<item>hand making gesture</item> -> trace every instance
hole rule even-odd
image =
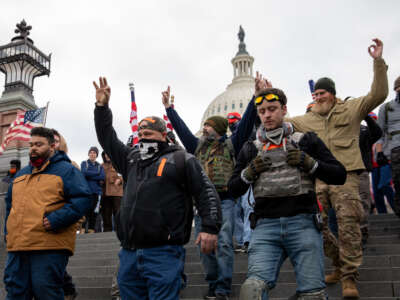
[[[368,47],[368,51],[371,57],[375,59],[377,58],[381,58],[382,56],[383,49],[383,45],[382,41],[377,38],[373,39],[373,41],[375,44],[371,45]]]
[[[165,108],[169,108],[171,106],[170,101],[170,86],[168,86],[167,90],[162,92],[162,102]]]
[[[272,84],[265,78],[263,78],[262,74],[257,71],[256,73],[255,84],[255,96],[257,96],[264,90],[268,88],[272,88]]]
[[[109,101],[111,92],[111,88],[108,86],[107,81],[105,77],[100,77],[99,80],[100,88],[94,80],[93,82],[96,92],[96,104],[99,106],[105,106]]]

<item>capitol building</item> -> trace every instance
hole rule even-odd
[[[229,84],[224,92],[217,96],[209,105],[203,115],[199,131],[197,135],[201,134],[202,129],[204,122],[208,117],[216,115],[226,117],[229,112],[239,112],[242,116],[246,108],[254,93],[255,78],[253,76],[253,66],[254,58],[250,56],[246,49],[246,45],[244,42],[244,38],[245,34],[243,29],[240,25],[240,29],[238,35],[240,43],[239,44],[239,49],[235,57],[231,61],[233,68],[233,76],[232,83]]]

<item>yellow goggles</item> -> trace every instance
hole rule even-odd
[[[255,105],[258,105],[262,103],[264,101],[262,100],[273,101],[279,101],[279,97],[277,95],[273,94],[268,94],[260,96],[256,98],[255,99]]]

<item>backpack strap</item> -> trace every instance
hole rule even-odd
[[[225,141],[227,147],[229,151],[231,157],[233,161],[234,165],[236,165],[235,149],[234,148],[231,138],[227,138]]]
[[[185,222],[184,231],[184,243],[189,242],[191,233],[193,216],[193,201],[190,195],[189,189],[188,178],[186,172],[186,150],[178,150],[173,153],[173,157],[175,162],[178,178],[178,182],[179,182],[184,192],[185,196],[185,209],[184,218]]]

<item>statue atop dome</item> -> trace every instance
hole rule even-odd
[[[238,34],[239,42],[240,40],[239,46],[239,50],[237,54],[235,55],[239,55],[243,54],[248,55],[248,52],[246,50],[246,44],[244,42],[245,33],[241,25],[240,26]]]

